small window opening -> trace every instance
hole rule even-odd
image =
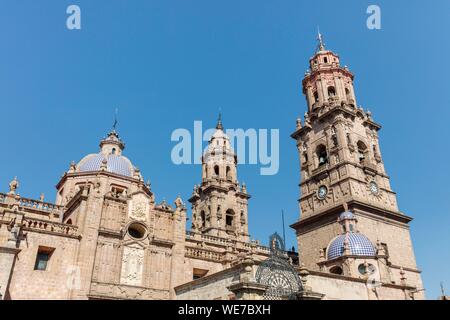
[[[226,211],[226,226],[229,227],[233,226],[234,212],[230,209]]]
[[[343,272],[342,268],[338,266],[335,266],[330,269],[330,273],[338,275],[342,275],[343,273]]]
[[[327,152],[325,146],[321,145],[320,145],[317,150],[317,154],[319,162],[319,166],[320,166],[324,165],[328,163],[328,157]]]
[[[193,280],[199,279],[207,275],[207,274],[209,270],[194,268],[193,271]]]
[[[47,247],[39,246],[37,254],[35,263],[34,270],[38,270],[43,271],[47,270],[49,261],[55,249]]]
[[[328,95],[329,97],[333,97],[336,96],[336,91],[334,87],[333,86],[329,86],[331,87],[328,87]]]
[[[361,165],[362,164],[366,161],[367,156],[366,158],[367,152],[367,148],[363,142],[359,141],[357,144],[358,148],[358,159]]]
[[[128,228],[128,233],[132,238],[137,239],[139,240],[144,238],[146,234],[146,230],[144,226],[142,224],[138,223],[132,223]]]
[[[317,92],[314,92],[314,98],[315,102],[319,102],[319,96]]]
[[[202,227],[206,227],[206,216],[204,211],[201,211],[200,218],[201,216],[201,219]]]

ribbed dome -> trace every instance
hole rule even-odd
[[[101,153],[96,154],[91,154],[85,157],[79,162],[78,167],[78,171],[83,172],[100,171],[102,166],[102,162],[106,159],[106,171],[124,176],[132,177],[134,172],[132,163],[129,159],[121,155],[117,155],[111,154],[105,156]]]
[[[351,255],[366,256],[375,256],[376,252],[375,248],[371,242],[367,237],[360,233],[355,233],[351,232],[349,233],[340,235],[331,241],[327,251],[327,259],[330,260],[337,258],[343,255],[344,251],[344,241],[348,235],[349,248],[350,248]]]

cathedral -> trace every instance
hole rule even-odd
[[[309,300],[412,300],[425,298],[420,269],[416,265],[409,227],[412,218],[399,211],[389,177],[384,167],[378,135],[381,126],[373,120],[371,113],[358,106],[353,84],[354,76],[347,66],[341,66],[339,55],[326,49],[320,34],[319,43],[302,82],[302,90],[308,104],[304,119],[297,119],[295,131],[290,136],[295,140],[299,156],[300,178],[299,219],[291,225],[298,241],[298,253],[285,250],[282,238],[275,234],[270,239],[268,248],[250,239],[248,205],[250,196],[245,185],[238,182],[237,157],[220,118],[202,158],[200,183],[195,184],[189,200],[192,217],[188,228],[187,205],[179,196],[173,203],[155,202],[155,196],[139,169],[124,155],[125,143],[114,128],[100,142],[98,152],[84,156],[78,163],[72,162],[56,186],[56,199],[54,203],[20,196],[19,179],[13,178],[6,193],[0,193],[0,300],[41,299],[139,299],[182,300],[204,299],[230,300],[286,299]]]

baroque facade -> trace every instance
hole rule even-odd
[[[192,224],[190,230],[186,230],[187,208],[179,196],[172,205],[164,201],[157,204],[149,182],[145,183],[141,172],[123,153],[125,145],[114,128],[100,143],[100,152],[88,155],[77,163],[72,163],[57,185],[56,203],[22,197],[19,193],[19,182],[16,178],[9,184],[9,192],[0,194],[0,299],[262,299],[268,297],[267,292],[285,292],[294,278],[298,280],[294,294],[297,299],[424,299],[420,272],[416,265],[408,224],[412,219],[398,210],[395,193],[391,189],[383,164],[377,133],[380,128],[370,113],[357,106],[352,74],[347,67],[341,67],[338,55],[326,49],[319,35],[319,47],[310,61],[310,68],[303,81],[303,92],[307,99],[308,110],[303,121],[297,119],[297,127],[292,136],[297,142],[301,171],[300,219],[292,225],[297,235],[299,254],[263,246],[249,238],[247,205],[250,198],[246,186],[238,183],[237,158],[226,135],[220,118],[202,159],[201,183],[195,186],[189,201],[192,208]]]

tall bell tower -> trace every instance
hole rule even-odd
[[[192,231],[225,238],[230,238],[246,242],[249,242],[248,225],[248,215],[247,204],[250,196],[247,192],[245,184],[240,185],[237,179],[237,157],[232,148],[229,138],[224,131],[220,114],[214,135],[212,135],[207,148],[202,157],[202,184],[194,187],[193,194],[189,200],[192,205]]]
[[[340,57],[332,51],[326,49],[321,35],[319,33],[317,50],[309,61],[310,68],[306,73],[302,83],[303,93],[306,97],[307,105],[304,121],[298,118],[296,130],[291,136],[296,140],[300,161],[301,175],[299,204],[300,208],[300,220],[291,226],[296,230],[301,262],[311,269],[321,269],[327,259],[330,242],[342,232],[342,226],[338,220],[339,215],[345,211],[344,207],[358,216],[358,230],[372,242],[374,247],[383,248],[387,253],[392,272],[387,281],[400,283],[400,270],[404,270],[412,284],[421,287],[420,272],[417,268],[408,225],[412,219],[399,211],[395,192],[391,189],[389,177],[385,170],[379,144],[378,132],[382,127],[374,121],[370,112],[358,106],[354,88],[354,76],[347,66],[341,66]]]

